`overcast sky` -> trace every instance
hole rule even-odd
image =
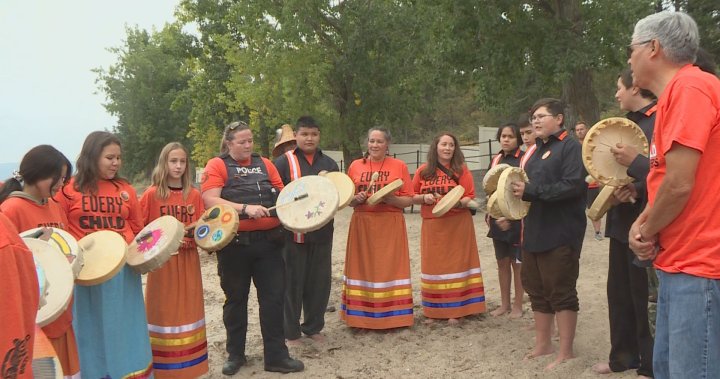
[[[85,137],[92,131],[112,128],[116,120],[107,113],[102,105],[105,100],[103,95],[96,93],[95,75],[90,70],[97,67],[109,67],[116,59],[105,48],[121,46],[125,36],[125,26],[136,26],[150,30],[154,25],[158,30],[167,22],[172,22],[175,7],[180,0],[125,0],[119,1],[93,0],[0,0],[0,163],[19,162],[26,151],[39,144],[52,144],[72,160],[76,159]]]

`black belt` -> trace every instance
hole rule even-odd
[[[243,245],[248,245],[254,242],[263,241],[272,241],[283,240],[287,232],[282,226],[278,226],[269,230],[247,231],[242,231],[238,232],[232,242],[236,244]]]

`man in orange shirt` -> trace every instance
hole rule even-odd
[[[632,226],[629,235],[630,247],[641,260],[654,259],[660,283],[658,299],[653,366],[655,377],[720,378],[720,243],[719,195],[720,185],[717,175],[720,170],[720,79],[693,66],[700,41],[697,26],[692,17],[680,12],[662,12],[645,17],[636,24],[629,49],[629,59],[636,85],[658,95],[655,129],[650,149],[650,172],[647,178],[648,204]]]

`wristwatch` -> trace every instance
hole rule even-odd
[[[241,211],[241,215],[247,215],[246,210],[248,204],[243,204]]]

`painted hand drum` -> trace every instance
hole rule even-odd
[[[41,267],[45,274],[45,278],[47,285],[44,290],[46,294],[45,299],[46,304],[39,309],[36,318],[36,323],[41,327],[49,324],[58,318],[68,307],[73,291],[73,283],[74,279],[71,267],[64,255],[45,241],[33,238],[23,238],[25,243],[31,251],[35,260]]]
[[[239,218],[237,211],[229,205],[223,204],[218,204],[207,209],[200,218],[195,227],[194,238],[198,247],[209,252],[217,251],[228,245],[233,239],[237,233]]]
[[[503,163],[490,168],[486,173],[483,179],[483,188],[487,195],[491,195],[493,193],[497,190],[498,182],[500,176],[503,171],[507,168],[511,167],[510,165]]]
[[[511,167],[504,170],[503,171],[498,181],[497,196],[497,203],[504,217],[505,217],[511,220],[519,220],[526,216],[529,210],[530,203],[521,200],[513,195],[511,183],[517,181],[528,182],[528,177],[523,169],[516,167]]]
[[[184,225],[173,216],[166,215],[158,218],[151,222],[141,230],[133,241],[128,247],[126,259],[128,265],[140,274],[145,274],[159,268],[170,259],[172,253],[176,252],[182,244],[184,233]]]
[[[465,191],[465,189],[462,185],[458,185],[451,190],[440,199],[432,209],[432,213],[434,217],[440,217],[447,213],[451,209],[457,205]]]
[[[595,221],[600,220],[603,216],[612,206],[613,191],[618,187],[610,186],[609,185],[603,187],[589,209],[587,209],[586,214],[590,219]]]
[[[614,117],[602,120],[595,124],[587,133],[582,148],[582,160],[589,174],[599,182],[603,184],[618,187],[631,183],[635,180],[627,175],[627,168],[616,161],[609,149],[619,143],[634,146],[638,153],[647,156],[649,144],[641,128],[633,122],[625,118]]]
[[[106,230],[102,230],[91,233],[80,239],[78,242],[80,246],[84,251],[84,256],[85,264],[78,277],[75,281],[78,285],[89,286],[103,283],[114,277],[122,268],[126,261],[127,244],[122,236],[117,232]]]
[[[403,182],[402,179],[397,179],[389,183],[379,190],[374,193],[366,200],[369,205],[375,205],[380,202],[381,202],[383,198],[390,194],[395,192],[403,186]]]
[[[305,233],[319,229],[332,220],[338,208],[339,202],[339,197],[337,189],[331,180],[322,176],[311,175],[298,178],[286,185],[280,193],[276,203],[276,209],[279,220],[286,229],[299,233]]]
[[[75,278],[77,278],[84,264],[83,251],[80,247],[76,239],[68,232],[62,229],[56,228],[52,228],[52,233],[48,242],[64,254],[71,266]],[[20,233],[20,237],[28,237],[35,234],[43,228],[34,228]]]
[[[347,175],[341,172],[327,172],[319,174],[331,180],[335,186],[337,190],[339,198],[339,202],[338,209],[339,210],[345,207],[350,203],[353,198],[355,194],[355,186],[351,178]]]

